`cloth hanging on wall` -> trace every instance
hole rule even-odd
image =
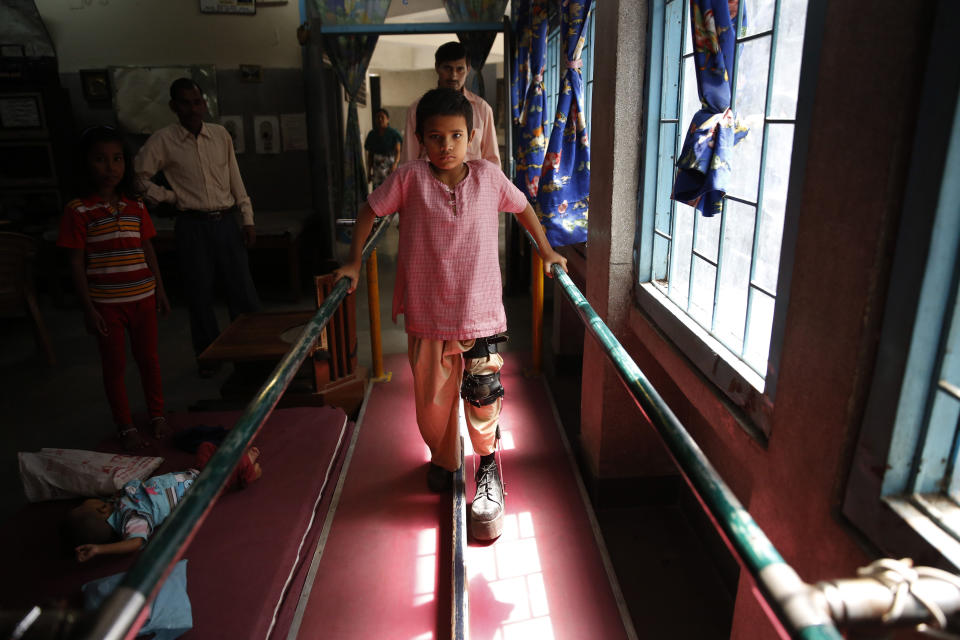
[[[502,20],[506,6],[508,0],[444,0],[443,5],[451,22],[498,22]],[[469,66],[476,72],[479,89],[476,93],[486,99],[484,82],[481,71],[485,63],[497,34],[496,32],[464,32],[457,34],[458,38],[467,50]]]
[[[566,1],[561,6],[561,33],[565,62],[562,68],[557,108],[544,160],[537,198],[539,216],[551,245],[557,247],[586,241],[590,183],[590,153],[587,129],[583,108],[583,90],[581,53],[584,42],[584,31],[591,6],[591,0],[579,2]]]
[[[694,63],[701,108],[692,118],[677,163],[678,170],[671,198],[692,206],[708,217],[721,213],[731,169],[732,152],[734,145],[747,135],[747,128],[737,121],[731,108],[731,92],[730,73],[733,68],[736,28],[740,9],[747,11],[741,0],[690,0],[690,16]],[[745,31],[747,23],[745,14],[740,20],[741,29]]]
[[[543,75],[546,64],[547,53],[546,49],[548,21],[547,10],[547,0],[531,0],[529,8],[530,37],[529,52],[529,67],[530,81],[526,89],[517,140],[515,183],[526,194],[531,203],[535,203],[546,149],[546,139],[544,131],[547,121],[545,117],[546,96]]]
[[[367,183],[363,162],[363,151],[360,136],[357,101],[361,88],[365,86],[367,69],[378,39],[377,35],[358,35],[354,36],[324,35],[321,39],[322,45],[344,89],[348,102],[348,109],[344,149],[341,218],[356,218],[360,203],[366,200]],[[319,18],[324,25],[368,24],[383,24],[391,0],[313,0],[307,3],[311,18]]]
[[[514,139],[518,139],[519,127],[524,107],[525,94],[530,82],[529,73],[529,49],[531,33],[531,26],[529,20],[529,3],[519,0],[511,3],[511,21],[515,46],[515,55],[511,70],[511,106],[515,135]]]

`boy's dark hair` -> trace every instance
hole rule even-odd
[[[171,100],[176,101],[181,91],[196,89],[203,93],[203,91],[193,79],[185,77],[182,77],[175,80],[171,85],[169,91]]]
[[[70,543],[76,546],[83,544],[104,544],[112,542],[116,537],[113,529],[101,514],[85,510],[74,510],[69,512],[67,519],[64,524],[64,532]]]
[[[416,126],[415,133],[419,136],[423,137],[423,126],[428,118],[438,115],[461,115],[465,118],[468,137],[473,128],[473,112],[472,105],[462,92],[447,88],[438,88],[429,91],[422,96],[418,104],[416,112]]]
[[[455,41],[451,41],[440,46],[435,53],[435,67],[445,62],[453,61],[467,58],[467,51],[465,47],[462,43]]]
[[[124,157],[124,173],[116,191],[121,195],[132,199],[139,197],[139,190],[136,185],[133,158],[122,131],[112,126],[106,125],[101,125],[88,128],[81,135],[78,146],[77,165],[78,189],[80,197],[92,194],[96,186],[90,173],[88,165],[88,157],[92,149],[96,144],[106,142],[114,142],[120,144]]]
[[[383,113],[389,120],[390,117],[389,112],[384,108],[380,108],[376,110],[375,115],[375,116],[381,114],[379,113]]]

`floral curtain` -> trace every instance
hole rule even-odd
[[[507,0],[442,0],[449,19],[453,22],[498,22],[502,21]],[[479,88],[478,95],[485,98],[485,87],[481,72],[496,37],[496,32],[466,32],[456,34],[467,50],[469,64],[476,73]]]
[[[376,35],[359,35],[355,36],[323,35],[322,45],[343,87],[349,100],[343,162],[344,166],[341,217],[355,219],[361,202],[367,198],[367,183],[363,163],[363,152],[360,137],[357,100],[360,89],[365,85],[366,72],[378,38]],[[368,24],[383,24],[391,0],[313,0],[308,2],[308,9],[311,18],[319,18],[323,25]]]
[[[695,114],[689,127],[677,163],[678,170],[671,198],[696,208],[707,217],[720,213],[731,169],[732,147],[748,134],[747,128],[736,119],[731,109],[731,87],[729,74],[733,64],[736,28],[739,9],[744,6],[742,0],[690,0],[690,12],[694,59],[701,109]],[[747,20],[744,14],[740,24],[745,30]]]
[[[590,150],[583,104],[582,64],[581,53],[584,42],[584,31],[592,0],[563,0],[561,7],[561,33],[565,64],[561,71],[561,81],[556,114],[544,160],[537,199],[539,216],[551,245],[558,247],[586,241],[590,182]]]
[[[548,21],[547,16],[547,0],[530,0],[529,14],[530,28],[529,63],[530,82],[526,89],[517,142],[516,161],[516,184],[527,196],[531,202],[536,202],[538,188],[546,146],[544,131],[546,122],[544,110],[546,99],[543,75],[546,64],[546,53]]]
[[[513,37],[516,43],[516,50],[511,71],[511,104],[514,127],[519,127],[523,114],[526,89],[529,84],[529,68],[531,28],[529,20],[529,3],[520,0],[511,3]]]

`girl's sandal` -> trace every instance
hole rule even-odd
[[[127,427],[118,429],[118,438],[123,449],[127,451],[133,451],[142,448],[146,445],[145,441],[142,439],[136,427],[132,425]]]
[[[151,419],[152,432],[155,438],[160,439],[169,434],[171,430],[165,417],[159,416]]]

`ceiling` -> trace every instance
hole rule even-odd
[[[370,72],[432,69],[434,66],[434,52],[440,45],[457,38],[453,32],[449,34],[389,35],[380,36],[369,66]],[[388,11],[386,23],[425,23],[450,22],[440,0],[393,0]],[[503,35],[498,34],[487,60],[488,65],[503,62]],[[505,12],[509,14],[509,3]]]

